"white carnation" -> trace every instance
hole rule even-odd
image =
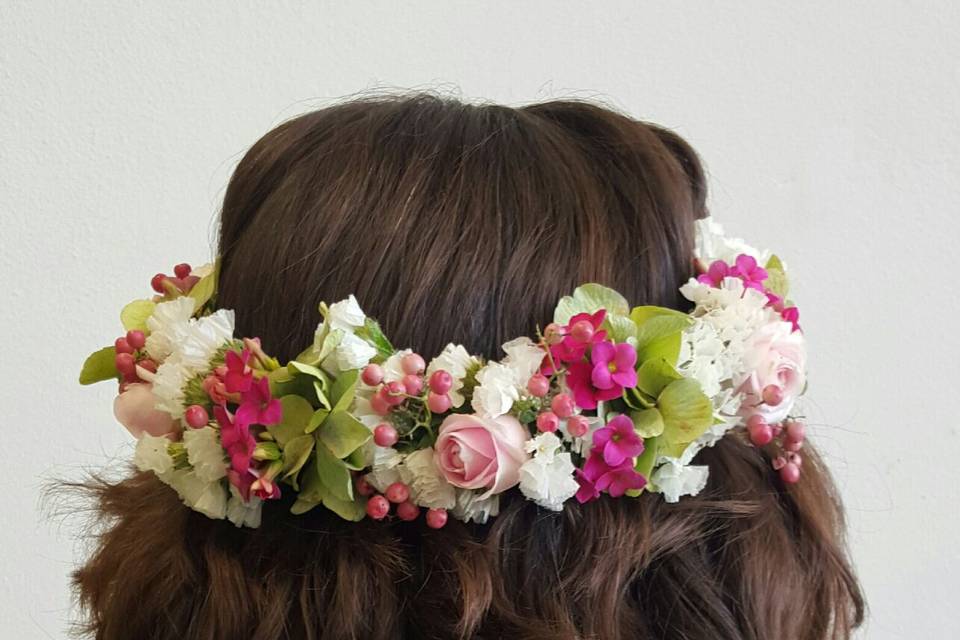
[[[466,400],[460,391],[463,387],[468,371],[480,365],[480,361],[469,354],[463,346],[450,343],[444,348],[443,352],[432,360],[428,366],[426,373],[428,379],[435,371],[444,370],[450,374],[453,379],[453,384],[449,393],[453,408],[460,408]]]
[[[380,492],[384,492],[389,485],[402,480],[399,467],[403,460],[403,456],[392,447],[381,447],[371,442],[371,471],[365,476],[368,482]]]
[[[471,401],[473,410],[480,416],[488,418],[496,418],[509,412],[514,404],[520,397],[515,372],[505,364],[497,362],[490,362],[479,370],[475,377],[478,383],[474,390]]]
[[[175,345],[180,341],[194,312],[194,302],[192,298],[185,296],[169,301],[158,303],[146,323],[149,333],[146,342],[145,348],[152,358],[159,362],[167,358]]]
[[[766,263],[770,256],[770,251],[762,251],[749,245],[740,238],[728,237],[724,234],[723,227],[711,217],[708,217],[697,221],[696,226],[695,255],[708,264],[713,261],[720,260],[732,265],[738,255],[745,254],[755,258],[761,265]]]
[[[490,517],[496,517],[499,513],[499,493],[483,499],[479,497],[481,493],[473,490],[465,489],[457,489],[455,504],[451,512],[454,517],[464,522],[474,521],[479,524],[485,524]]]
[[[345,333],[352,334],[355,329],[364,326],[366,317],[353,294],[346,299],[330,305],[326,319],[333,330],[339,329],[344,331]]]
[[[222,519],[226,516],[228,492],[220,481],[209,482],[203,479],[193,470],[175,470],[170,474],[161,478],[170,486],[175,489],[184,503],[192,509],[214,519]]]
[[[705,487],[708,477],[709,471],[707,466],[683,464],[677,458],[668,458],[653,473],[650,480],[656,486],[656,490],[663,494],[665,501],[671,503],[676,503],[680,497],[688,495],[695,496]]]
[[[183,434],[183,442],[187,452],[188,460],[199,478],[207,482],[214,482],[226,476],[227,472],[224,450],[220,442],[217,431],[211,427],[207,426],[199,429],[188,429]]]
[[[411,499],[414,503],[424,507],[450,509],[456,504],[456,495],[453,486],[448,483],[440,473],[434,461],[434,449],[430,447],[418,450],[406,456],[398,470],[402,481],[408,485],[410,489]]]
[[[570,452],[560,452],[563,442],[552,433],[543,433],[528,441],[525,446],[526,450],[534,455],[521,466],[519,487],[523,495],[542,507],[555,511],[562,510],[564,502],[577,493],[579,485],[574,478],[575,467],[572,462]]]
[[[412,349],[404,349],[393,354],[385,360],[383,364],[381,365],[384,373],[383,382],[391,382],[400,381],[406,375],[402,368],[402,361],[405,356],[413,353]]]
[[[203,372],[209,369],[210,360],[215,354],[221,348],[233,338],[234,324],[234,311],[222,309],[210,315],[188,322],[180,343],[174,345],[170,357],[177,357],[193,374]]]
[[[168,452],[169,440],[163,436],[154,436],[144,432],[137,441],[134,459],[134,464],[139,470],[144,472],[149,471],[162,476],[172,471],[174,463]]]
[[[376,349],[364,340],[351,333],[345,333],[335,350],[336,363],[339,370],[344,371],[360,369],[366,366],[377,353]]]
[[[513,371],[518,382],[524,388],[531,377],[540,370],[545,354],[544,350],[527,337],[521,337],[508,342],[501,346],[507,355],[503,362]]]
[[[237,527],[259,528],[261,522],[262,502],[257,496],[251,495],[249,501],[244,501],[241,495],[237,489],[231,485],[230,488],[230,497],[227,503],[226,512],[226,518]]]
[[[184,412],[184,385],[193,376],[192,372],[175,357],[171,358],[159,365],[153,381],[152,391],[157,401],[155,407],[170,414],[173,418],[178,419],[182,417]]]

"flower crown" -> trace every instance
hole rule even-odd
[[[697,223],[696,263],[699,274],[679,289],[694,306],[690,313],[652,306],[631,307],[619,293],[597,284],[585,284],[559,301],[552,322],[533,338],[518,338],[503,345],[504,359],[487,362],[452,343],[429,362],[409,349],[398,351],[352,297],[319,309],[323,318],[309,347],[286,365],[269,356],[257,338],[234,338],[234,312],[215,308],[217,266],[176,265],[173,276],[157,274],[150,283],[158,295],[128,304],[120,314],[126,335],[88,357],[79,378],[82,385],[112,379],[120,383],[114,406],[117,419],[138,438],[134,463],[173,488],[187,506],[210,517],[257,528],[263,501],[294,493],[292,512],[299,515],[321,505],[348,520],[396,518],[414,521],[424,509],[427,526],[440,528],[452,517],[482,523],[498,513],[500,495],[513,488],[544,509],[559,511],[570,498],[584,504],[602,495],[635,497],[646,491],[659,492],[668,503],[703,490],[708,467],[691,463],[696,453],[739,426],[754,446],[767,447],[783,483],[799,481],[804,425],[792,412],[805,387],[805,345],[796,308],[787,302],[788,287],[784,264],[776,257],[724,236],[719,225],[708,218]]]

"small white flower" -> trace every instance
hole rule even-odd
[[[435,372],[443,369],[453,377],[453,384],[449,394],[453,408],[460,408],[466,400],[460,391],[463,387],[465,378],[469,370],[479,366],[480,362],[477,358],[471,356],[463,346],[450,343],[444,348],[443,352],[431,361],[426,372],[427,379]]]
[[[227,492],[221,481],[209,482],[203,479],[193,470],[180,469],[161,478],[170,486],[175,489],[184,503],[189,507],[213,519],[222,519],[226,517],[227,503]]]
[[[540,370],[545,354],[543,349],[527,337],[521,337],[503,344],[502,348],[507,355],[503,361],[513,372],[519,385],[524,388],[531,377]]]
[[[371,442],[369,444],[372,449],[371,456],[371,471],[365,476],[368,482],[380,492],[384,492],[389,485],[402,480],[399,468],[404,459],[393,447],[381,447]]]
[[[330,305],[326,318],[332,330],[340,329],[351,335],[355,329],[364,326],[366,317],[352,293],[348,298]]]
[[[344,371],[360,369],[366,366],[377,353],[376,349],[364,340],[351,333],[345,333],[335,350],[336,363],[339,370]]]
[[[479,524],[485,524],[490,517],[496,517],[499,513],[499,493],[483,499],[480,498],[481,492],[467,489],[457,489],[455,504],[451,512],[454,517],[464,522],[474,521]]]
[[[650,479],[667,502],[676,503],[680,497],[688,495],[695,496],[705,487],[708,478],[709,470],[707,466],[683,464],[677,458],[666,458],[665,462],[656,469]]]
[[[488,418],[496,418],[509,412],[514,404],[520,397],[515,372],[506,365],[498,362],[490,362],[479,370],[475,377],[479,385],[474,389],[471,401],[473,410],[480,416]]]
[[[754,257],[762,266],[770,256],[770,251],[762,251],[747,244],[741,238],[727,237],[724,233],[722,226],[711,217],[707,217],[697,221],[696,226],[695,255],[708,264],[716,260],[721,260],[729,264],[733,263],[738,255],[745,254]]]
[[[450,509],[454,507],[457,501],[454,489],[441,475],[434,461],[434,450],[431,446],[407,455],[398,469],[402,481],[408,485],[410,489],[411,498],[414,503],[424,507]]]
[[[226,476],[227,472],[224,450],[219,440],[218,432],[210,426],[197,429],[187,429],[183,434],[183,440],[189,462],[200,479],[207,482],[214,482]]]
[[[527,442],[526,449],[535,455],[520,467],[520,479],[519,488],[524,496],[545,508],[555,511],[562,510],[564,502],[578,492],[579,485],[574,478],[575,469],[569,452],[560,452],[563,443],[552,433],[543,433]]]
[[[391,382],[400,381],[406,375],[402,368],[402,361],[405,356],[413,353],[412,349],[404,349],[393,354],[385,360],[382,365],[383,373],[383,382]]]
[[[194,312],[194,302],[192,298],[185,296],[169,301],[158,303],[146,323],[149,333],[146,342],[145,348],[152,358],[158,362],[162,361],[169,356],[173,348],[183,336],[186,328]]]
[[[168,452],[169,440],[163,436],[153,436],[144,432],[137,441],[134,459],[135,466],[142,472],[150,471],[160,476],[170,473],[173,469],[174,463]]]
[[[159,365],[153,382],[152,391],[156,399],[156,408],[170,414],[173,418],[178,419],[182,417],[184,412],[184,386],[192,375],[189,369],[180,362],[178,358],[172,357]]]
[[[193,374],[208,371],[210,361],[219,349],[232,339],[234,328],[234,311],[221,309],[210,315],[188,322],[180,343],[173,345],[171,357],[177,357]]]
[[[249,501],[244,501],[238,490],[231,485],[230,488],[230,497],[227,503],[226,512],[226,518],[237,527],[259,528],[261,522],[262,502],[257,496],[251,495]]]

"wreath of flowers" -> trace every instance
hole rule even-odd
[[[187,506],[211,518],[228,519],[237,526],[258,527],[263,502],[293,492],[292,513],[301,514],[321,505],[348,520],[395,518],[414,521],[424,509],[427,526],[440,528],[452,517],[482,523],[498,513],[500,495],[513,488],[544,509],[559,511],[569,499],[584,503],[602,495],[637,497],[644,491],[659,492],[668,503],[702,491],[708,478],[707,466],[692,464],[696,453],[736,428],[753,445],[767,448],[783,483],[795,483],[800,477],[804,424],[794,412],[805,387],[805,346],[796,307],[789,303],[786,270],[780,259],[724,235],[719,225],[708,218],[698,222],[696,256],[698,274],[679,289],[695,308],[689,313],[653,306],[630,307],[621,294],[597,284],[585,284],[558,302],[553,321],[535,336],[504,343],[505,358],[487,362],[452,343],[429,362],[412,350],[395,350],[376,321],[366,316],[353,296],[320,309],[322,320],[309,347],[286,365],[269,356],[257,338],[235,338],[233,311],[215,308],[217,266],[176,265],[174,275],[156,274],[151,284],[157,295],[128,304],[120,315],[126,334],[87,358],[79,379],[83,385],[110,379],[120,382],[114,406],[116,418],[138,438],[133,464],[173,487]]]

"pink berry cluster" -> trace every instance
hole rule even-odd
[[[773,443],[779,451],[772,463],[773,468],[778,471],[783,482],[790,484],[798,482],[801,474],[802,458],[799,452],[803,445],[805,438],[805,423],[795,419],[788,419],[780,423],[771,425],[759,414],[754,414],[748,418],[746,423],[747,431],[750,440],[756,447],[763,447]],[[771,402],[774,391],[768,391],[772,388],[767,386],[764,390],[764,399],[766,403],[775,406],[779,402]]]
[[[409,401],[420,402],[433,414],[441,414],[451,409],[452,403],[449,393],[453,385],[453,378],[446,370],[437,370],[426,380],[424,375],[426,364],[422,356],[416,353],[408,353],[401,358],[401,368],[404,375],[399,381],[384,381],[385,371],[379,364],[371,364],[362,369],[361,380],[368,386],[377,388],[370,402],[373,409],[379,416],[386,416]],[[390,447],[398,441],[398,435],[394,427],[388,423],[383,423],[374,430],[374,439],[379,446]]]
[[[357,492],[361,495],[367,497],[366,512],[369,517],[375,520],[382,520],[389,515],[392,507],[395,509],[395,514],[401,521],[414,521],[419,517],[421,509],[410,500],[410,491],[409,486],[402,482],[394,482],[387,487],[383,494],[379,494],[362,476],[358,476],[355,482]],[[449,513],[444,509],[432,508],[427,510],[425,518],[427,525],[434,529],[441,529],[447,522]]]
[[[121,375],[120,390],[121,394],[131,384],[149,381],[145,379],[157,371],[157,363],[149,357],[144,350],[146,339],[144,332],[139,330],[130,330],[123,336],[117,338],[114,344],[116,354],[114,361],[116,369]]]
[[[200,279],[198,276],[192,275],[192,267],[187,263],[180,263],[174,267],[174,276],[170,276],[162,273],[157,273],[151,280],[151,286],[158,294],[163,295],[173,294],[180,295],[188,293]]]

